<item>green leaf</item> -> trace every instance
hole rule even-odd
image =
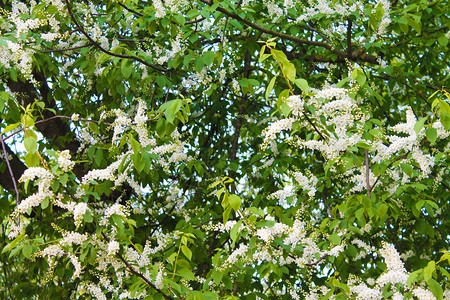
[[[21,125],[21,122],[16,123],[12,124],[11,124],[5,127],[6,128],[2,131],[2,135],[3,134],[16,128]]]
[[[238,195],[233,194],[229,196],[229,204],[234,211],[236,211],[240,209],[241,204],[242,200],[241,199]]]
[[[427,283],[430,291],[431,291],[436,298],[438,300],[442,300],[443,298],[443,290],[441,286],[437,281],[432,278],[430,278]]]
[[[295,79],[294,82],[296,85],[298,87],[303,91],[308,94],[309,88],[308,82],[304,79],[300,78],[299,79]]]
[[[142,151],[140,143],[136,140],[134,138],[132,134],[130,132],[129,137],[130,144],[133,150],[134,154],[140,154]]]
[[[117,227],[119,230],[123,230],[124,228],[124,224],[121,216],[117,215],[118,214],[113,214],[111,217],[111,218],[113,222]]]
[[[166,105],[165,112],[165,116],[168,122],[172,124],[177,113],[180,109],[182,106],[182,99],[175,99],[167,102],[163,105]]]
[[[448,43],[448,38],[442,35],[440,37],[439,35],[438,42],[441,46],[446,47]]]
[[[28,245],[25,245],[22,249],[22,254],[28,259],[30,259],[33,252],[33,248],[32,245],[26,244]]]
[[[215,52],[211,51],[205,51],[202,55],[203,63],[208,66],[211,65],[214,60],[216,56]]]
[[[439,100],[440,114],[440,119],[442,124],[447,131],[450,130],[450,105],[446,102],[442,100]]]
[[[284,62],[289,62],[286,56],[283,51],[272,49],[271,48],[271,52],[275,59],[281,63],[282,64],[286,63]]]
[[[219,285],[222,281],[222,280],[224,273],[220,271],[219,271],[216,269],[215,268],[212,272],[211,276],[214,281],[217,284],[215,285]]]
[[[287,62],[285,62],[282,64],[283,72],[288,80],[292,82],[295,80],[296,76],[296,69],[293,63]]]
[[[6,245],[2,250],[2,254],[6,252],[11,251],[11,249],[15,248],[25,237],[25,232],[16,237],[13,241]]]
[[[242,223],[242,220],[239,220],[233,227],[230,231],[230,238],[231,238],[233,242],[235,242],[239,233],[239,230]]]
[[[181,268],[177,270],[177,273],[183,277],[189,280],[196,280],[196,278],[192,271],[186,268]]]
[[[342,88],[350,79],[350,77],[347,77],[339,81],[336,85],[337,88]]]
[[[166,132],[166,120],[165,122],[164,118],[159,118],[155,126],[156,133],[157,133],[159,137],[164,137]]]
[[[182,15],[180,14],[177,14],[173,15],[173,16],[175,20],[179,25],[184,26],[186,21],[185,17]]]
[[[24,146],[28,153],[32,154],[36,152],[37,150],[37,140],[35,137],[31,136],[27,136],[26,138],[25,136],[23,143],[24,141]]]
[[[436,142],[437,138],[437,130],[434,128],[427,128],[425,132],[426,134],[427,139],[431,142],[430,143],[434,144]]]
[[[412,15],[411,16],[407,16],[407,21],[410,26],[416,31],[420,34],[421,34],[421,29],[420,16]]]
[[[190,260],[192,259],[192,252],[187,246],[183,245],[182,244],[181,249],[182,251],[185,256]]]
[[[99,167],[100,167],[103,160],[103,150],[101,149],[97,149],[97,150],[94,157],[95,164]]]
[[[418,134],[424,126],[425,122],[426,121],[428,117],[424,117],[422,118],[418,121],[415,123],[414,127],[414,131]]]
[[[414,176],[413,175],[413,169],[410,164],[401,163],[401,169],[410,177]]]
[[[122,59],[121,66],[121,72],[125,79],[128,79],[133,71],[132,60],[126,59]]]
[[[39,165],[40,163],[40,159],[38,154],[36,153],[38,152],[33,152],[35,153],[27,153],[25,156],[25,163],[27,166],[28,167],[35,167]]]
[[[428,282],[432,276],[432,275],[435,270],[435,268],[436,266],[434,261],[429,261],[427,265],[424,269],[424,273],[423,271],[424,276],[424,280]]]
[[[271,56],[273,55],[269,54],[265,54],[263,52],[259,59],[259,63],[261,63],[265,60]]]
[[[92,213],[90,210],[87,210],[83,216],[83,220],[87,223],[89,223],[93,222],[93,218]]]
[[[366,81],[366,77],[363,71],[359,68],[355,68],[352,73],[351,76],[359,85],[363,86]]]
[[[41,207],[42,209],[46,209],[47,208],[49,204],[49,200],[47,196],[41,203]]]
[[[223,222],[226,223],[228,221],[230,213],[231,213],[231,206],[228,206],[224,211],[222,214],[223,216]]]
[[[265,99],[268,100],[270,94],[274,87],[276,81],[277,75],[273,77],[270,81],[265,93]]]
[[[419,276],[422,275],[423,269],[420,269],[415,271],[410,274],[407,280],[407,285],[409,288],[417,281],[418,281]]]
[[[329,239],[333,244],[338,245],[341,243],[341,237],[340,237],[336,234],[332,234],[329,238]]]

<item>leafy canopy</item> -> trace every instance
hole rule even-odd
[[[1,257],[0,294],[2,298],[145,299],[440,299],[449,298],[449,150],[450,120],[448,48],[449,31],[448,8],[444,1],[360,1],[244,0],[234,1],[40,0],[42,1],[1,1],[0,72],[1,163],[0,185]]]

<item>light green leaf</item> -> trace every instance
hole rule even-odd
[[[442,124],[447,131],[450,130],[450,104],[442,100],[439,100],[440,114],[440,119]]]
[[[133,71],[132,61],[128,59],[122,59],[121,66],[121,72],[125,79],[128,79]]]
[[[233,194],[229,196],[229,204],[234,211],[236,211],[240,209],[241,204],[242,200],[241,199],[238,195]]]
[[[87,210],[83,216],[83,220],[87,223],[89,223],[93,222],[93,218],[92,214],[90,210]]]
[[[289,62],[284,52],[279,50],[271,49],[271,52],[275,59],[281,63],[282,64],[286,63],[284,62]]]
[[[181,249],[182,251],[185,256],[190,260],[192,259],[192,252],[187,246],[183,245],[182,244]]]
[[[11,249],[15,248],[25,237],[25,232],[23,232],[23,233],[19,235],[12,241],[3,248],[1,254],[2,252],[2,254],[6,252],[11,251]]]
[[[229,220],[229,216],[231,212],[231,206],[228,206],[224,211],[222,215],[223,215],[223,222],[225,223]]]
[[[214,60],[216,56],[215,52],[211,51],[206,51],[202,54],[202,58],[205,65],[209,66]]]
[[[26,244],[28,245],[25,245],[22,249],[22,253],[26,258],[30,259],[33,252],[33,248],[32,245]]]
[[[134,154],[138,154],[141,153],[141,146],[139,142],[135,140],[133,136],[131,135],[133,134],[129,134],[129,140],[134,153]]]
[[[425,122],[428,118],[429,117],[424,117],[422,118],[418,121],[415,123],[414,127],[414,131],[417,133],[419,133],[424,126]]]
[[[426,134],[427,139],[433,144],[436,142],[437,138],[437,130],[434,128],[427,128],[425,132]]]
[[[22,124],[19,122],[17,123],[11,124],[5,127],[6,128],[2,131],[2,135],[3,134],[16,128]]]
[[[435,270],[435,268],[436,266],[434,261],[429,261],[427,265],[424,269],[424,280],[428,282],[432,276],[432,275]]]
[[[410,177],[414,176],[413,175],[413,169],[411,165],[405,163],[401,163],[401,169]]]
[[[366,81],[366,77],[364,73],[360,68],[355,68],[357,69],[354,69],[351,75],[351,76],[359,85],[363,86]]]
[[[165,116],[168,122],[173,124],[173,123],[175,116],[182,106],[182,99],[176,99],[167,102],[165,103],[169,103],[165,111]]]
[[[295,79],[294,82],[297,86],[298,87],[303,91],[308,94],[309,88],[308,82],[304,79],[300,78],[299,79]]]
[[[233,242],[235,242],[237,238],[241,224],[242,224],[242,220],[239,220],[233,227],[230,231],[230,237]]]
[[[273,89],[276,81],[277,75],[273,77],[270,81],[265,93],[265,99],[268,100],[270,93]]]
[[[336,234],[332,234],[329,238],[329,239],[333,244],[338,245],[341,243],[341,237],[340,237]]]
[[[293,82],[295,80],[296,76],[296,69],[293,63],[289,62],[285,62],[282,64],[283,72],[289,81]]]
[[[41,203],[41,207],[42,209],[46,209],[48,207],[49,203],[49,199],[47,196]]]
[[[441,286],[437,281],[432,278],[430,278],[427,283],[430,291],[431,291],[436,298],[438,300],[442,300],[443,298],[443,290]]]
[[[28,153],[32,154],[36,152],[37,148],[37,142],[36,138],[32,136],[27,136],[29,137],[24,137],[24,146]]]

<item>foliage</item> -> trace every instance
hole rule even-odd
[[[403,299],[449,299],[449,150],[450,120],[448,48],[449,31],[448,8],[443,1],[359,1],[245,0],[233,1],[42,0],[38,1],[6,1],[2,6],[0,25],[0,101],[2,153],[0,171],[1,268],[0,291],[1,298],[198,299]]]

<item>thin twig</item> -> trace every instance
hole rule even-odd
[[[84,45],[68,48],[59,49],[55,49],[43,50],[39,52],[43,53],[60,52],[69,51],[75,50],[87,47],[94,46],[91,44],[86,44],[88,45]]]
[[[134,10],[129,8],[119,1],[117,3],[125,9],[131,12],[137,16],[142,18],[143,14]],[[207,18],[203,17],[197,20],[194,20],[185,22],[185,24],[194,24],[202,21],[206,19]]]
[[[131,9],[119,1],[116,2],[125,9],[131,12],[139,17],[141,17],[144,15],[140,13],[132,9]]]
[[[365,54],[363,49],[357,49],[359,50],[349,56],[346,52],[335,49],[330,45],[322,42],[318,42],[310,40],[289,35],[285,33],[273,31],[257,24],[251,22],[250,20],[241,18],[240,16],[223,8],[219,6],[215,9],[230,17],[251,27],[252,28],[262,32],[301,44],[305,44],[322,47],[338,55],[338,56],[354,60],[360,59],[368,63],[379,64],[375,56]],[[199,0],[202,2],[210,6],[214,5],[212,0]]]
[[[46,119],[35,121],[34,125],[44,123],[50,121],[54,119],[66,119],[70,120],[73,118],[68,116],[62,115],[56,115]],[[114,123],[102,122],[96,120],[84,119],[78,119],[77,121],[89,122],[98,123],[96,124],[100,123],[108,126],[112,126],[113,124]],[[5,137],[5,138],[1,140],[4,141],[21,132],[25,129],[22,128]],[[147,119],[147,121],[153,121],[157,119],[155,118],[151,118],[153,119]],[[135,125],[137,124],[136,122],[132,122],[131,125]]]
[[[14,188],[16,195],[16,205],[19,205],[19,192],[16,183],[13,171],[12,170],[10,163],[9,164],[8,154],[6,150],[5,143],[4,144],[3,134],[0,135],[0,139],[2,146],[3,152],[6,164],[7,164],[8,170],[10,174],[11,178]]]
[[[206,19],[207,18],[203,17],[197,20],[186,21],[185,24],[195,24],[200,22]]]
[[[331,255],[328,254],[324,254],[326,255],[321,256],[318,260],[312,263],[306,263],[305,265],[310,267],[318,265],[319,263],[329,256]]]
[[[352,54],[351,31],[352,25],[352,19],[350,18],[348,18],[348,22],[346,38],[347,46],[347,54],[350,58]]]
[[[138,276],[151,287],[159,293],[166,299],[174,299],[168,295],[161,290],[156,287],[152,282],[139,271],[134,269],[123,257],[120,253],[116,253],[116,256],[123,262],[130,272]],[[102,235],[105,240],[108,241],[108,239],[104,233],[102,231]]]
[[[318,133],[321,138],[325,140],[325,138],[322,134],[317,128],[310,118],[308,117],[306,113],[302,110],[302,113],[303,115],[306,119],[311,126],[312,124],[312,126],[317,133]]]
[[[97,48],[102,52],[103,52],[111,56],[128,59],[132,59],[138,61],[143,64],[156,70],[162,72],[167,72],[170,70],[165,68],[164,68],[148,63],[144,60],[140,58],[135,56],[118,54],[109,51],[101,47],[99,43],[92,39],[74,16],[69,4],[69,0],[65,0],[69,15],[82,34]]]
[[[371,194],[369,193],[371,192],[370,181],[369,174],[370,176],[369,162],[368,151],[369,150],[365,149],[365,158],[366,176],[366,188],[368,197],[370,198]]]
[[[408,152],[401,156],[396,159],[389,164],[386,168],[386,170],[396,162],[407,157],[410,152],[409,150]],[[369,190],[370,193],[374,188],[379,180],[383,174],[380,174],[377,178],[373,185],[372,186]]]

